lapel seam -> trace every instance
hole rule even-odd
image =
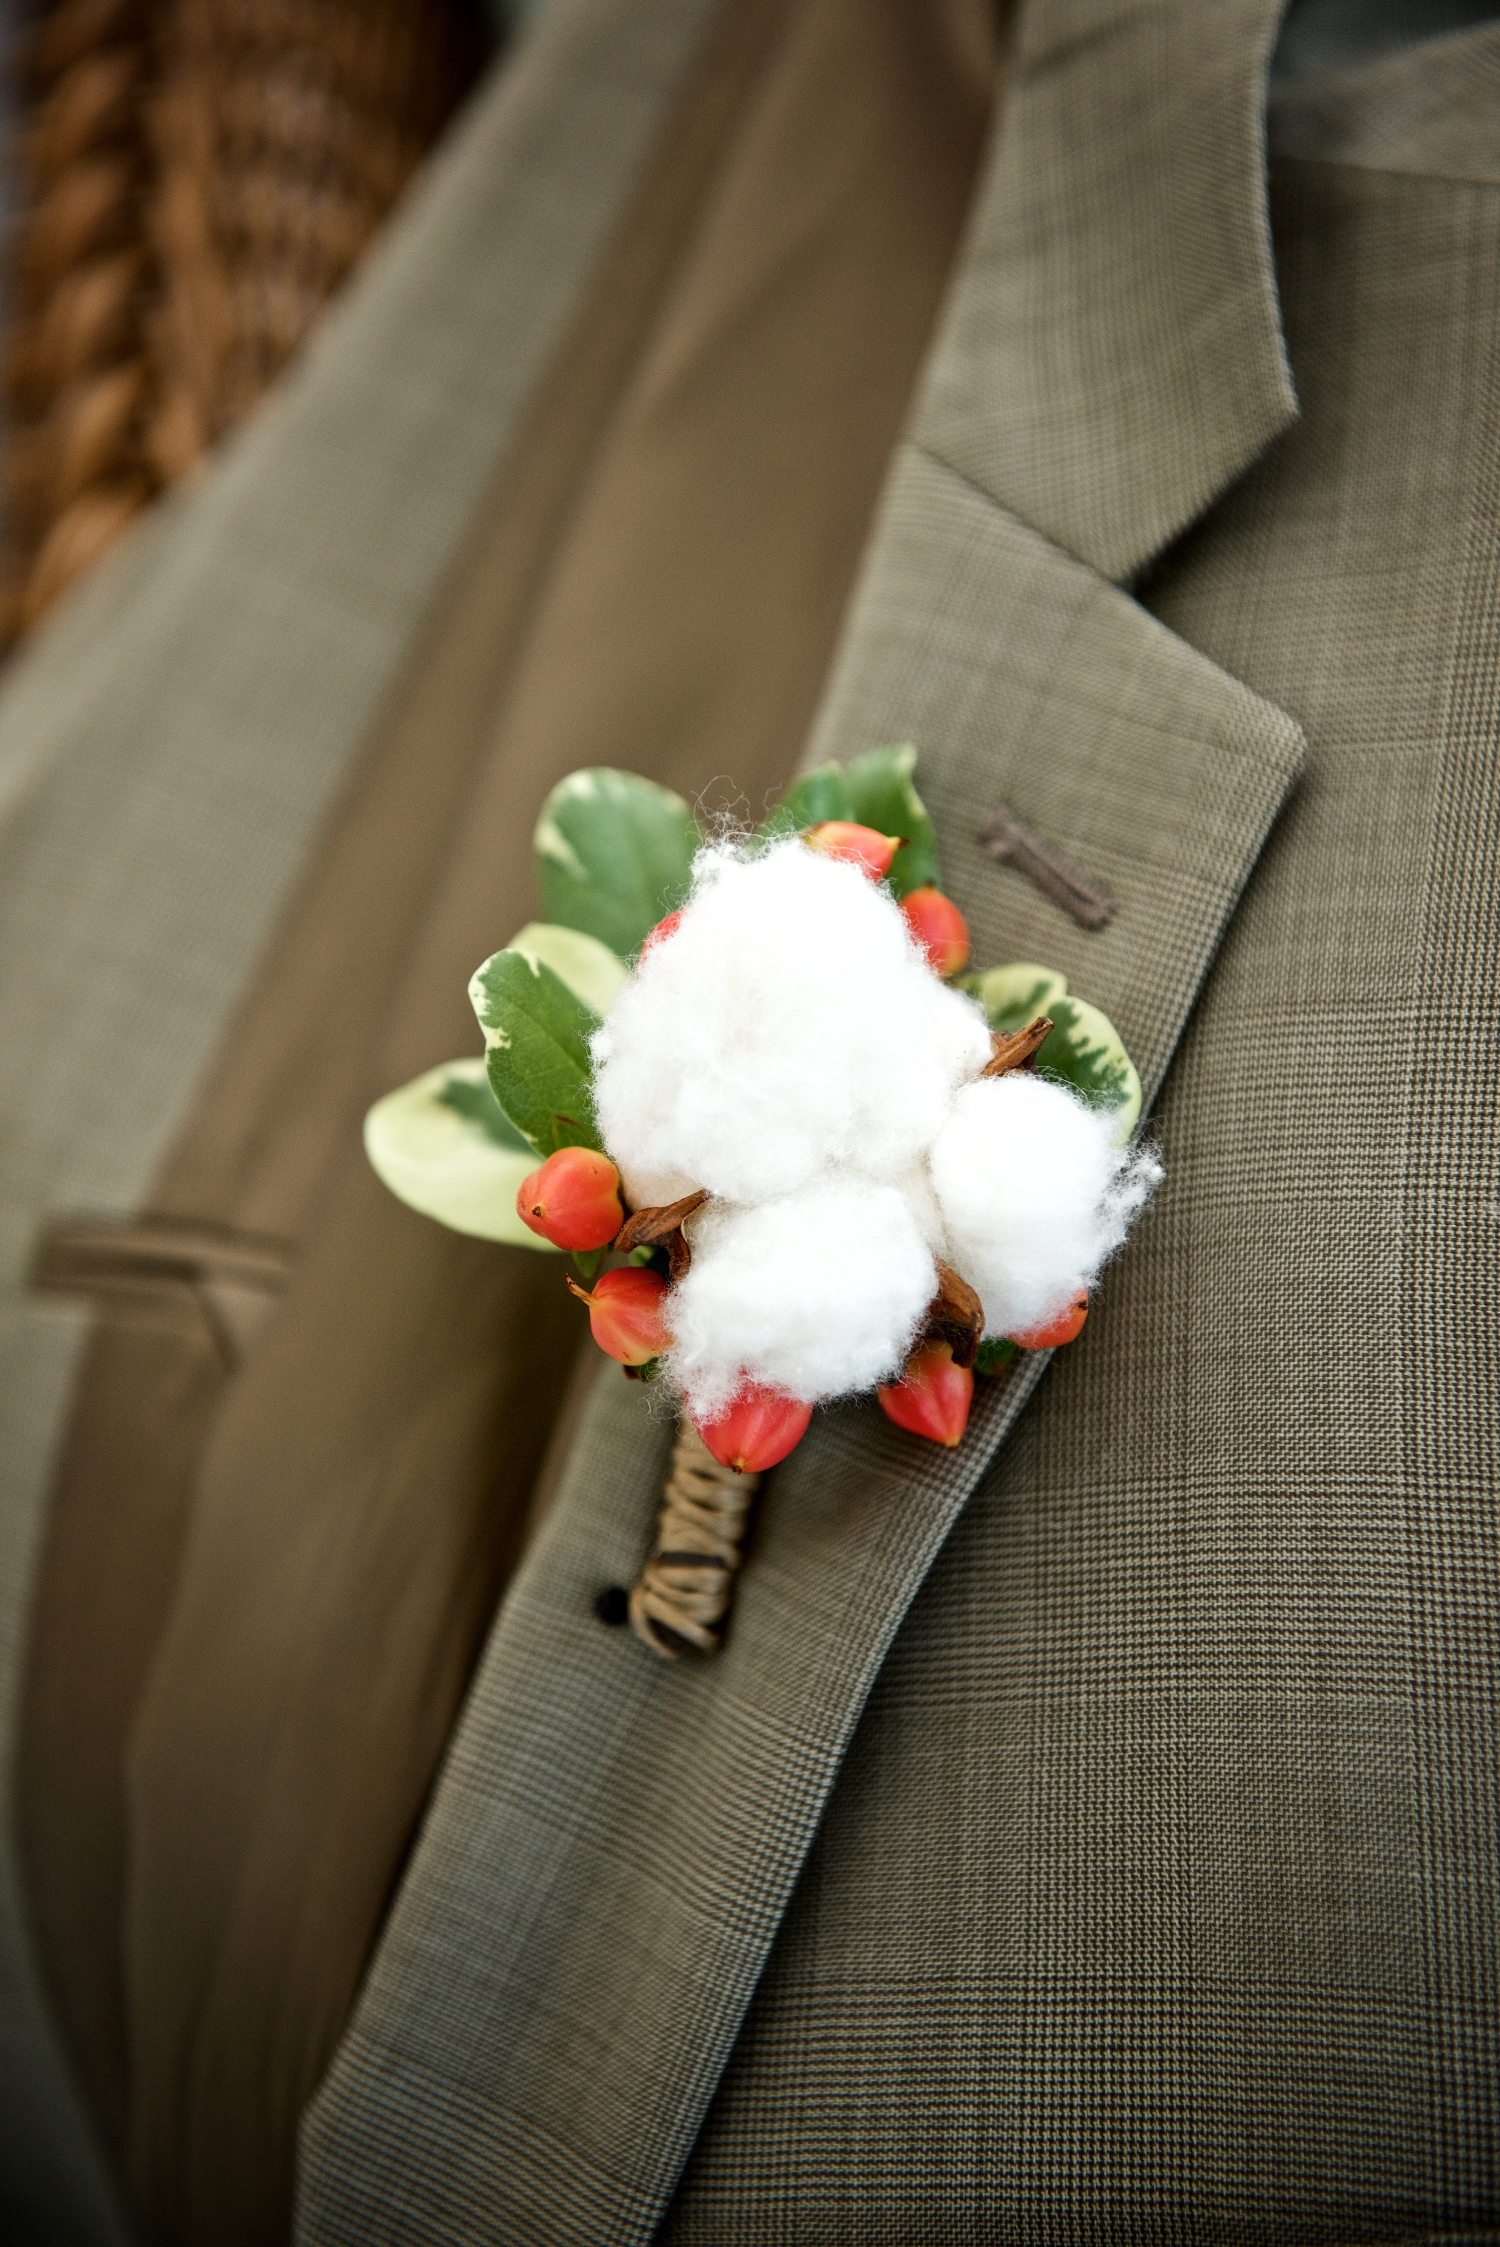
[[[1266,81],[1278,0],[1168,0],[1166,5],[1113,8],[1107,22],[1076,25],[1073,0],[1029,0],[1015,29],[1014,70],[997,119],[995,149],[976,203],[974,227],[912,419],[915,436],[1025,523],[1114,583],[1125,584],[1191,524],[1297,414],[1283,334],[1270,230],[1266,152]],[[1112,172],[1097,136],[1063,131],[1065,111],[1110,100],[1104,78],[1134,86],[1142,147],[1167,154],[1159,165]],[[1215,235],[1205,245],[1185,214],[1204,214]],[[1186,130],[1188,109],[1216,129]],[[1161,67],[1166,51],[1184,57],[1179,72]]]

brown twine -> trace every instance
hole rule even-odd
[[[680,1421],[671,1470],[659,1514],[653,1552],[629,1596],[629,1616],[636,1635],[657,1654],[671,1660],[692,1649],[708,1654],[717,1650],[742,1558],[742,1543],[749,1511],[761,1479],[758,1474],[739,1473],[716,1462],[694,1425],[684,1416]]]
[[[193,472],[211,446],[249,413],[295,352],[356,261],[481,64],[477,11],[462,0],[51,0],[35,21],[24,68],[29,111],[18,163],[23,213],[12,248],[12,327],[4,370],[10,422],[6,468],[8,556],[0,602],[0,638],[23,634],[161,488]]]

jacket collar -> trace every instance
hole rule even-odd
[[[1124,583],[1192,521],[1297,413],[1279,322],[1265,187],[1265,81],[1281,0],[1032,0],[1018,22],[1010,83],[965,257],[917,416],[917,440],[1033,528],[1107,577]]]

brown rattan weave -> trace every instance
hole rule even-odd
[[[0,623],[6,641],[22,635],[162,488],[188,474],[273,383],[362,251],[475,73],[483,53],[477,12],[461,0],[58,0],[38,13],[24,53],[26,120],[18,157],[20,215],[11,255],[12,328],[4,360],[9,419],[5,476],[8,534]]]

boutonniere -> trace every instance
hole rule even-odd
[[[897,1427],[949,1447],[963,1440],[977,1377],[1002,1375],[1018,1353],[1069,1343],[1084,1325],[1090,1289],[1161,1173],[1153,1154],[1130,1143],[1142,1101],[1138,1076],[1110,1022],[1049,969],[1025,962],[972,971],[964,916],[942,890],[933,825],[914,787],[915,750],[904,745],[806,775],[756,834],[704,837],[684,801],[645,779],[599,768],[573,774],[551,792],[535,832],[542,915],[479,967],[469,986],[486,1054],[435,1069],[376,1104],[365,1124],[368,1155],[386,1185],[416,1208],[462,1231],[572,1256],[571,1287],[605,1353],[674,1402],[681,1424],[655,1551],[628,1604],[639,1634],[661,1654],[717,1645],[756,1480],[797,1446],[817,1407],[870,1391]]]

